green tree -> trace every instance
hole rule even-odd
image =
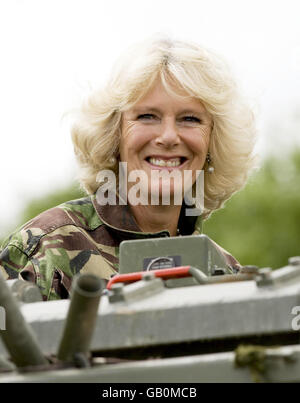
[[[259,172],[254,176],[243,190],[232,197],[227,203],[225,208],[214,213],[204,226],[204,232],[232,253],[243,264],[255,264],[261,267],[270,267],[277,268],[286,265],[290,256],[300,255],[300,180],[300,149],[293,152],[289,159],[283,161],[278,157],[271,157],[267,159]]]

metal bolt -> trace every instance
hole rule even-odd
[[[124,284],[122,283],[116,283],[112,285],[111,289],[108,294],[109,301],[110,303],[119,302],[124,300],[124,296],[123,292]]]
[[[255,274],[259,272],[259,267],[254,265],[247,265],[243,266],[240,270],[240,273],[251,274]]]
[[[155,277],[154,273],[150,271],[149,273],[149,271],[142,274],[144,275],[142,276],[143,280],[148,281],[150,281],[155,278]]]
[[[111,290],[114,293],[112,294],[116,294],[118,295],[122,294],[124,285],[123,283],[116,283],[112,285]]]
[[[300,265],[300,256],[293,256],[295,257],[290,257],[288,260],[288,264],[294,266]]]
[[[263,279],[267,279],[270,278],[272,271],[272,269],[270,268],[261,268],[263,269],[259,269],[258,273]]]
[[[258,270],[258,274],[256,277],[256,282],[257,286],[264,286],[271,285],[272,283],[272,269],[270,268],[263,268]]]

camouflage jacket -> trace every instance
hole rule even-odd
[[[137,225],[127,205],[103,206],[98,204],[95,195],[67,202],[46,211],[29,221],[5,240],[2,246],[0,256],[0,271],[7,280],[18,277],[35,282],[41,289],[44,300],[52,300],[68,297],[73,276],[77,273],[93,273],[105,279],[109,278],[118,271],[118,255],[120,242],[124,240],[170,236],[167,230],[156,233],[143,233]],[[195,217],[185,217],[181,215],[179,222],[179,227],[181,235],[191,235],[194,231]],[[230,266],[238,268],[239,264],[229,253],[220,248]]]

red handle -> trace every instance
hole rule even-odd
[[[179,266],[181,267],[176,267],[165,269],[161,269],[148,271],[136,272],[124,274],[118,274],[113,277],[109,281],[107,285],[107,289],[111,289],[112,285],[119,282],[129,283],[141,280],[146,273],[153,273],[155,277],[166,279],[186,277],[191,276],[189,272],[191,266]]]

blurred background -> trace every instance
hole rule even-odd
[[[60,203],[83,195],[76,181],[77,170],[70,137],[70,123],[65,114],[78,106],[89,91],[105,82],[115,60],[124,49],[139,40],[155,33],[162,33],[197,42],[218,52],[228,61],[256,113],[259,135],[257,150],[261,157],[261,169],[252,176],[247,186],[230,200],[223,209],[215,213],[204,225],[204,232],[236,256],[241,263],[277,268],[286,264],[288,256],[300,255],[300,26],[299,22],[300,4],[298,0],[273,1],[265,0],[212,0],[208,1],[194,0],[126,0],[43,0],[12,0],[0,3],[1,68],[0,81],[1,182],[0,213],[0,240],[7,236],[12,230],[40,212]]]

